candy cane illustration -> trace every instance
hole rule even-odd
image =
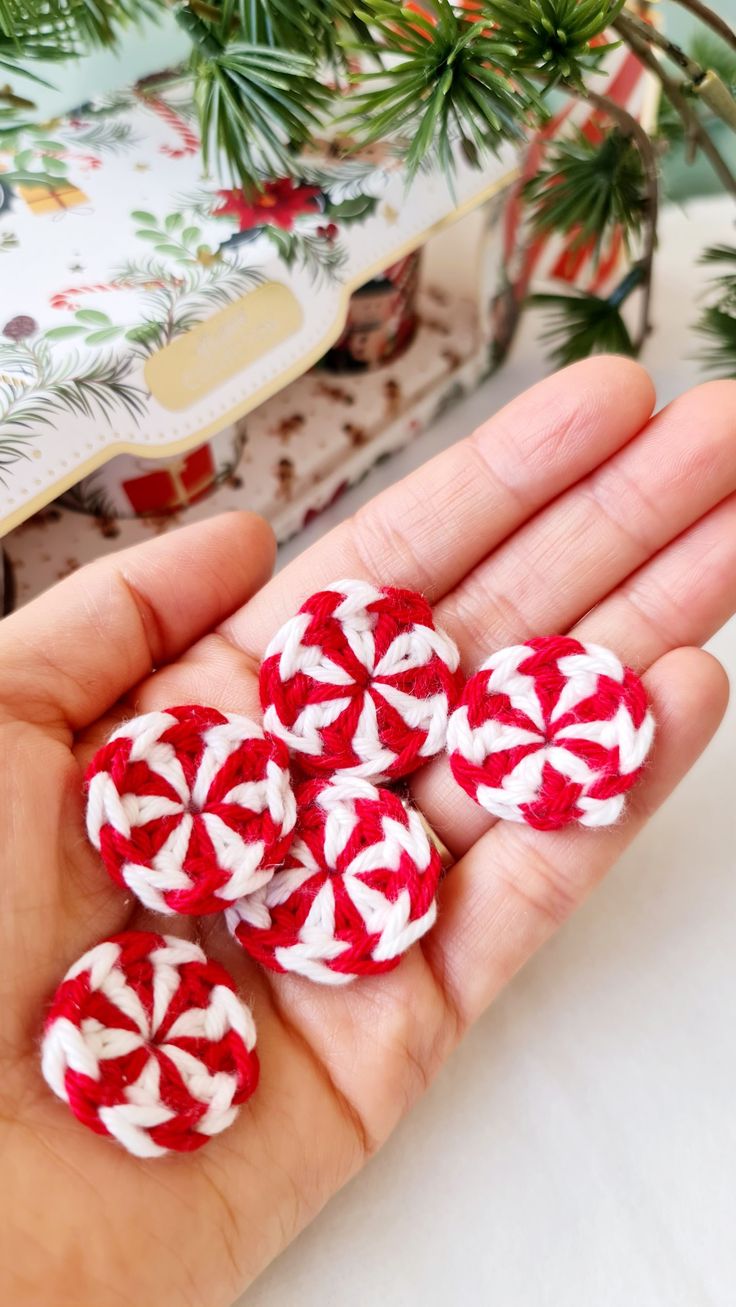
[[[51,308],[73,311],[79,308],[79,301],[80,297],[113,291],[132,289],[142,289],[147,290],[160,288],[168,284],[180,284],[178,279],[172,279],[168,282],[158,279],[152,279],[141,282],[127,278],[123,278],[107,283],[93,283],[67,288],[54,294],[50,298]]]
[[[152,96],[138,93],[138,99],[149,108],[169,126],[177,136],[181,143],[178,147],[166,144],[159,147],[159,151],[171,158],[180,158],[193,155],[199,152],[200,142],[198,135],[191,129],[183,118],[168,104],[162,99]]]

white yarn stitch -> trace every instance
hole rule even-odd
[[[65,982],[88,970],[90,989],[102,992],[111,1003],[135,1023],[136,1031],[105,1026],[88,1017],[78,1026],[64,1016],[52,1022],[45,1033],[42,1050],[42,1073],[55,1095],[69,1103],[65,1077],[69,1070],[99,1081],[104,1063],[157,1043],[157,1031],[179,987],[178,968],[185,963],[207,963],[206,956],[197,944],[172,936],[163,936],[164,944],[148,954],[153,970],[153,1014],[149,1017],[136,993],[117,964],[122,950],[115,941],[106,941],[88,951],[67,971]],[[229,1030],[240,1036],[249,1052],[255,1047],[256,1035],[253,1017],[234,992],[223,985],[214,985],[205,1008],[186,1008],[172,1025],[158,1049],[175,1064],[191,1097],[208,1108],[194,1129],[202,1135],[215,1135],[231,1124],[239,1108],[232,1100],[239,1086],[235,1076],[223,1071],[213,1073],[196,1057],[172,1041],[182,1038],[220,1041]],[[148,1131],[173,1119],[177,1114],[163,1103],[159,1094],[160,1066],[152,1053],[137,1080],[126,1087],[121,1104],[99,1108],[99,1118],[109,1132],[131,1153],[140,1157],[157,1157],[169,1151],[153,1141]]]
[[[330,966],[354,945],[336,936],[336,909],[334,883],[338,876],[363,923],[365,937],[379,935],[366,956],[378,963],[398,958],[431,928],[436,918],[435,891],[439,866],[417,812],[407,809],[407,825],[389,816],[381,817],[382,838],[362,848],[340,872],[334,871],[359,821],[355,805],[358,800],[381,803],[381,791],[361,777],[340,775],[324,787],[316,800],[325,815],[322,857],[318,861],[307,843],[297,833],[286,868],[278,871],[267,885],[229,907],[224,915],[231,931],[261,962],[265,960],[257,951],[257,935],[250,950],[247,935],[238,935],[238,926],[254,927],[254,932],[271,930],[273,910],[286,903],[314,876],[325,876],[297,933],[274,949],[273,956],[279,968],[328,985],[342,985],[354,979],[354,973]],[[398,871],[402,854],[407,855],[419,875],[431,875],[431,900],[417,917],[413,914],[416,905],[406,885],[393,901],[361,877],[379,868]]]
[[[100,850],[102,828],[108,826],[127,841],[135,829],[169,816],[180,818],[149,864],[126,861],[120,868],[120,877],[141,902],[152,911],[170,914],[173,910],[165,897],[173,891],[190,892],[195,883],[184,867],[194,824],[194,812],[202,822],[212,843],[218,869],[230,874],[214,892],[224,905],[263,885],[272,875],[273,865],[262,865],[268,852],[263,840],[244,840],[240,833],[204,807],[211,784],[226,760],[248,740],[264,740],[262,728],[242,715],[226,714],[227,722],[210,726],[202,733],[203,750],[191,791],[174,748],[160,737],[179,722],[170,712],[149,712],[122,724],[110,737],[110,741],[131,739],[130,763],[141,761],[178,795],[175,801],[166,795],[120,793],[110,772],[100,771],[89,779],[87,794],[87,830],[92,845]],[[296,821],[296,807],[287,767],[268,760],[263,778],[234,785],[221,802],[239,805],[258,814],[268,814],[277,832],[288,836]]]
[[[383,591],[364,580],[344,580],[323,588],[344,597],[331,616],[340,626],[346,644],[371,677],[372,693],[379,696],[402,717],[410,730],[423,732],[426,737],[418,752],[420,761],[434,756],[444,748],[450,704],[447,693],[411,695],[381,679],[424,668],[434,660],[440,660],[452,674],[459,668],[459,652],[454,642],[442,631],[417,621],[409,630],[400,631],[377,661],[373,632],[377,619],[367,608],[385,598]],[[318,644],[304,644],[304,637],[313,620],[310,612],[299,612],[282,626],[267,647],[263,662],[278,656],[278,674],[284,684],[300,673],[317,684],[348,688],[354,684],[350,675]],[[264,702],[264,729],[279,738],[305,762],[320,759],[324,753],[323,730],[332,726],[350,706],[350,696],[322,702],[306,703],[290,725],[283,721],[275,702]],[[335,765],[335,772],[376,781],[391,775],[398,755],[381,740],[375,704],[370,694],[364,694],[361,716],[349,744],[359,761],[349,766]]]
[[[556,730],[553,724],[597,692],[600,676],[623,684],[627,670],[613,652],[593,643],[586,643],[583,652],[560,657],[556,666],[567,679],[546,725],[534,677],[518,670],[535,652],[527,645],[516,645],[497,651],[482,664],[478,674],[490,671],[485,694],[506,697],[511,708],[525,715],[534,729],[529,729],[491,717],[471,727],[466,699],[475,678],[468,682],[463,699],[449,719],[446,745],[453,764],[459,757],[480,770],[489,756],[525,745],[538,745],[505,774],[500,785],[492,786],[479,781],[474,789],[465,786],[478,803],[497,817],[516,822],[529,821],[524,809],[537,803],[545,764],[584,788],[577,801],[579,824],[591,827],[609,826],[620,817],[626,801],[625,792],[598,799],[583,792],[600,778],[585,760],[564,747],[567,740],[587,740],[617,752],[617,775],[624,780],[640,769],[650,751],[656,726],[649,710],[636,727],[628,707],[622,702],[611,718],[573,723]]]

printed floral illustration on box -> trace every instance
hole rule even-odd
[[[246,508],[268,517],[281,541],[293,535],[366,474],[369,468],[414,438],[439,413],[475,386],[485,364],[485,341],[478,329],[477,302],[462,295],[448,268],[436,269],[442,281],[424,279],[417,298],[418,331],[406,350],[378,370],[353,371],[337,376],[319,367],[305,373],[238,422],[209,441],[207,457],[193,449],[164,465],[129,454],[118,455],[85,477],[54,504],[23,523],[5,539],[11,562],[22,564],[17,572],[21,602],[89,559],[162,533],[167,528],[225,511]],[[148,478],[161,470],[166,474],[155,481]],[[214,468],[214,484],[205,486]]]
[[[186,392],[171,405],[154,388],[149,363],[186,335],[268,283],[285,285],[300,309],[279,344],[289,376],[297,375],[299,355],[309,356],[317,340],[338,336],[346,301],[339,290],[346,281],[359,286],[361,266],[375,272],[377,251],[386,250],[385,267],[427,227],[453,210],[455,198],[481,196],[490,179],[460,165],[454,199],[430,168],[415,182],[408,202],[398,146],[380,141],[356,150],[353,139],[332,133],[310,143],[293,178],[264,178],[262,190],[247,194],[203,168],[189,83],[175,72],[166,72],[82,105],[66,117],[39,124],[23,123],[0,131],[0,265],[4,291],[0,322],[0,522],[18,502],[53,484],[62,467],[88,465],[96,451],[116,443],[165,446],[175,435],[192,445],[214,429],[213,416],[246,411],[248,394],[258,386],[261,371],[235,358],[230,375],[190,403]],[[500,185],[512,167],[508,156],[493,166]],[[278,390],[278,370],[269,369],[270,391]],[[167,417],[167,407],[177,410],[176,425]]]

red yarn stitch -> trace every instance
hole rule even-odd
[[[200,1148],[234,1116],[233,1108],[245,1102],[256,1089],[260,1071],[251,1019],[237,997],[233,980],[222,966],[206,958],[198,946],[154,933],[135,931],[118,934],[88,952],[57,988],[44,1028],[44,1074],[56,1092],[65,1098],[74,1115],[97,1135],[116,1135],[129,1150],[148,1157],[167,1150],[186,1152]],[[178,1052],[199,1064],[199,1083],[212,1085],[207,1076],[223,1075],[230,1078],[225,1102],[219,1106],[195,1096],[174,1059]],[[156,950],[170,954],[172,945],[193,958],[176,962],[173,990],[162,1012],[154,983]],[[207,1008],[217,1004],[219,1033],[212,1039],[176,1033],[175,1022],[189,1011]],[[135,1045],[129,1052],[113,1057],[99,1040],[102,1029]],[[151,1060],[158,1065],[150,1101],[137,1109],[136,1083],[151,1075]],[[90,1038],[91,1063],[97,1066],[97,1076],[83,1074],[72,1063]],[[133,991],[147,1018],[144,1031],[125,1007],[125,994]],[[132,1119],[110,1130],[99,1113],[118,1107]],[[140,1118],[151,1109],[171,1118],[160,1124],[146,1126]],[[234,999],[223,1001],[222,990],[230,991]],[[131,1146],[126,1132],[140,1139]],[[108,966],[105,951],[112,956],[113,966]]]
[[[611,652],[566,636],[539,637],[493,655],[467,683],[447,732],[452,774],[465,791],[495,815],[525,822],[538,829],[553,830],[575,820],[588,825],[608,825],[621,812],[624,794],[638,781],[652,739],[653,725],[643,684],[631,669],[623,667]],[[562,694],[569,696],[567,710],[555,715]],[[529,795],[529,779],[542,762],[541,772]],[[485,724],[498,724],[492,735],[482,731]],[[532,771],[523,767],[524,760],[543,754],[532,761]]]
[[[408,947],[432,926],[436,913],[435,897],[441,870],[440,856],[430,844],[416,814],[407,810],[395,793],[359,778],[335,778],[334,782],[319,780],[304,783],[297,791],[298,821],[292,850],[270,883],[227,910],[226,917],[233,935],[256,961],[275,971],[292,971],[324,983],[339,983],[357,977],[393,970]],[[365,886],[368,902],[362,901]]]
[[[295,814],[288,775],[288,752],[280,740],[266,736],[249,720],[201,706],[183,706],[126,722],[94,756],[87,773],[89,834],[114,881],[137,894],[150,909],[196,915],[220,911],[244,891],[227,892],[233,877],[258,844],[261,851],[249,876],[249,888],[264,882],[282,860],[291,842]],[[196,804],[191,797],[206,750],[209,730],[229,725],[245,735],[212,775],[205,794]],[[260,810],[231,794],[240,786],[268,786],[272,801]],[[153,743],[140,758],[132,757],[137,746],[136,728],[151,720]],[[176,839],[183,819],[191,820],[191,833],[181,852],[170,853],[167,841]],[[174,810],[159,816],[144,809],[145,801],[158,798]],[[173,751],[174,765],[164,755]]]
[[[432,610],[421,594],[391,587],[378,589],[364,582],[347,581],[313,595],[270,643],[260,669],[260,689],[265,728],[284,738],[303,770],[314,775],[348,771],[374,781],[393,779],[412,772],[444,747],[447,715],[457,700],[462,682],[455,645],[434,626]],[[375,646],[366,653],[360,642],[367,626]]]

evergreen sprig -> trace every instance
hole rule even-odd
[[[3,483],[3,470],[27,455],[27,446],[37,436],[39,427],[51,425],[59,413],[66,412],[82,417],[112,422],[122,409],[134,417],[139,417],[145,409],[145,392],[129,381],[133,361],[128,355],[103,353],[91,360],[73,353],[58,357],[44,341],[30,345],[22,341],[16,346],[0,345],[0,483]]]
[[[549,85],[555,85],[562,80],[583,89],[586,76],[597,68],[606,52],[612,48],[612,43],[601,43],[597,41],[622,10],[627,0],[484,0],[481,6],[483,15],[494,22],[494,36],[514,50],[514,66],[519,69],[535,69],[544,75]]]
[[[90,48],[114,46],[123,28],[165,9],[167,0],[93,0],[0,0],[0,69],[41,82],[28,66],[28,61],[61,62],[80,55]]]
[[[636,351],[629,331],[620,311],[620,298],[615,295],[605,298],[583,291],[573,289],[565,294],[539,293],[530,297],[530,302],[550,311],[549,324],[542,333],[542,340],[549,346],[551,357],[560,368],[597,353],[609,353],[633,355]]]
[[[328,97],[324,87],[316,80],[312,58],[285,51],[278,55],[267,47],[232,43],[215,56],[194,56],[195,97],[199,113],[205,165],[215,154],[223,158],[235,180],[246,186],[257,185],[264,171],[278,176],[294,169],[294,146],[307,141],[320,123],[319,111],[325,106]]]
[[[191,67],[195,84],[195,99],[199,113],[205,165],[215,155],[225,161],[234,179],[247,186],[258,185],[263,172],[288,173],[293,169],[293,147],[308,140],[320,122],[319,115],[330,97],[327,88],[317,79],[315,53],[303,53],[233,37],[232,33],[241,31],[235,10],[242,7],[226,0],[210,20],[199,16],[187,3],[177,5],[176,18],[192,41]],[[264,24],[254,20],[244,29],[248,35],[262,36]]]
[[[411,178],[431,148],[435,147],[440,164],[449,172],[453,166],[452,143],[457,138],[475,158],[497,148],[502,140],[520,136],[532,108],[542,115],[545,109],[534,84],[513,66],[513,50],[489,32],[487,20],[477,21],[445,0],[434,0],[431,15],[384,0],[365,0],[357,15],[377,34],[386,61],[380,70],[355,75],[360,90],[351,97],[347,119],[366,141],[403,134],[411,139],[405,160]]]
[[[719,305],[711,305],[704,308],[696,325],[698,331],[705,339],[705,347],[699,357],[709,371],[719,376],[732,379],[736,378],[736,314]]]
[[[626,239],[640,231],[647,212],[644,171],[639,151],[631,138],[618,129],[610,130],[600,141],[592,141],[579,132],[571,139],[558,142],[550,151],[545,165],[526,186],[525,193],[531,205],[533,226],[539,231],[573,235],[573,244],[593,243],[598,250],[615,227],[620,227]]]
[[[728,245],[717,245],[707,248],[702,254],[700,262],[707,265],[714,265],[723,269],[710,283],[710,301],[702,310],[695,329],[704,337],[705,348],[699,356],[709,370],[723,377],[736,378],[736,247]]]
[[[215,0],[214,4],[192,6],[202,17],[211,11],[211,17],[216,21],[220,38],[225,41],[233,36],[252,43],[266,45],[276,49],[305,53],[336,68],[344,68],[346,56],[344,38],[364,40],[366,35],[364,26],[355,16],[351,0],[281,0]],[[219,12],[219,20],[214,17]]]

